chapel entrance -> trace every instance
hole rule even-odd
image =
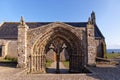
[[[48,58],[49,57],[49,59],[51,59],[56,62],[56,68],[53,69],[57,70],[55,71],[59,73],[60,67],[60,62],[63,60],[68,60],[69,62],[68,71],[71,72],[82,72],[82,71],[84,67],[84,58],[83,54],[84,55],[81,43],[81,40],[73,33],[71,31],[61,27],[56,27],[52,29],[46,33],[41,37],[37,40],[36,41],[36,42],[33,47],[31,56],[29,58],[29,72],[36,73],[47,73],[47,69],[46,62]],[[51,54],[47,52],[52,51],[54,52]],[[67,52],[66,54],[62,54],[62,52]],[[48,56],[46,55],[50,55]]]
[[[69,56],[67,53],[66,47],[67,49],[67,47],[63,40],[58,37],[52,41],[52,45],[51,43],[49,49],[50,47],[50,49],[47,54],[47,64],[51,63],[48,68],[48,64],[47,67],[46,65],[47,69],[46,71],[49,73],[68,73],[69,65],[69,60],[68,56]],[[53,55],[53,59],[52,56],[51,55]],[[49,52],[52,51],[51,53]],[[63,70],[64,68],[64,72]]]

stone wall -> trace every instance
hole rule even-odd
[[[41,36],[51,33],[49,31],[53,29],[58,26],[62,27],[70,31],[76,35],[81,41],[81,44],[83,49],[83,53],[86,54],[87,53],[86,50],[86,32],[84,27],[82,28],[74,27],[60,22],[57,22],[53,23],[46,25],[33,29],[29,29],[28,31],[27,38],[27,43],[28,41],[27,46],[28,55],[32,54],[31,53],[31,49],[32,51],[33,46],[37,40],[39,40]]]
[[[18,58],[17,47],[17,40],[12,40],[10,41],[9,41],[8,45],[8,49],[7,56],[13,58]]]
[[[18,48],[17,46],[18,52],[18,63],[17,67],[24,68],[28,67],[27,66],[27,31],[29,27],[26,25],[22,18],[21,17],[21,22],[18,27]]]
[[[27,37],[27,49],[28,47],[27,51],[29,51],[28,54],[29,62],[28,60],[29,64],[28,65],[30,66],[29,69],[30,72],[43,72],[41,73],[45,72],[45,64],[44,64],[46,60],[45,61],[46,57],[46,52],[50,49],[48,49],[51,43],[53,44],[55,48],[54,48],[57,53],[57,51],[56,50],[58,46],[61,46],[65,41],[65,43],[68,47],[68,49],[67,50],[70,55],[70,71],[82,71],[83,68],[85,64],[85,58],[84,58],[86,54],[85,52],[86,46],[87,45],[86,42],[86,37],[85,39],[86,33],[85,28],[80,28],[71,26],[63,23],[58,22],[54,22],[56,23],[52,23],[44,26],[39,27],[34,29],[28,30]],[[40,61],[37,60],[40,59]],[[39,63],[41,64],[38,64]]]
[[[63,43],[65,43],[68,47],[67,51],[70,56],[70,69],[74,71],[75,69],[78,70],[79,68],[83,68],[86,64],[91,65],[95,65],[96,63],[96,61],[95,61],[97,53],[101,56],[101,53],[98,52],[101,51],[102,47],[101,46],[104,41],[105,40],[95,40],[94,27],[96,26],[92,25],[94,24],[88,23],[86,28],[84,27],[76,27],[68,25],[63,23],[58,22],[54,22],[56,23],[53,23],[39,27],[32,29],[28,29],[28,26],[25,24],[18,27],[18,63],[21,67],[25,67],[25,65],[29,65],[29,71],[35,72],[45,72],[46,67],[45,69],[46,58],[48,58],[52,60],[54,60],[55,59],[51,59],[55,57],[54,54],[50,53],[48,54],[46,53],[50,50],[49,49],[50,44],[53,44],[55,48],[54,49],[54,50],[57,54],[57,46],[62,46]],[[63,55],[59,57],[65,59],[65,56],[62,56],[65,54],[61,54]],[[11,45],[13,44],[11,43],[10,43]],[[38,60],[39,58],[40,60],[40,61]],[[61,52],[60,49],[59,51]],[[50,56],[52,57],[49,57]],[[41,64],[38,64],[39,63]],[[39,70],[40,69],[42,70]]]
[[[88,60],[88,65],[93,66],[97,65],[96,64],[96,47],[95,40],[94,29],[94,25],[93,25],[89,23],[88,24],[86,29],[87,31],[87,37],[86,35],[87,39],[87,46]]]
[[[1,57],[5,58],[6,56],[12,58],[18,58],[17,49],[17,40],[15,39],[0,39],[0,44],[2,51],[2,56]]]
[[[2,53],[1,57],[5,58],[4,57],[8,54],[8,45],[10,41],[11,40],[0,39],[0,45],[2,49]]]

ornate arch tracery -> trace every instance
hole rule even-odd
[[[81,41],[75,34],[68,30],[62,27],[58,26],[58,27],[53,28],[44,33],[42,36],[37,39],[33,46],[32,51],[31,49],[31,54],[29,58],[29,71],[35,73],[45,73],[46,71],[46,64],[45,66],[46,60],[46,53],[49,49],[50,44],[53,44],[55,47],[59,45],[61,46],[64,42],[68,47],[67,50],[69,54],[70,58],[69,62],[70,60],[70,63],[69,70],[74,72],[79,71],[77,72],[81,72],[83,67],[83,53],[82,48]],[[55,50],[56,52],[56,49]]]

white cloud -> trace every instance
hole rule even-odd
[[[120,44],[113,44],[111,45],[107,45],[107,49],[120,49]]]

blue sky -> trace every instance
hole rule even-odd
[[[23,16],[24,16],[26,21],[34,22],[38,21],[37,22],[61,21],[62,22],[83,22],[87,21],[89,16],[93,9],[94,12],[95,10],[96,16],[96,21],[99,28],[105,37],[106,38],[107,48],[119,48],[120,50],[120,0],[0,0],[0,22],[4,21],[3,20],[11,22],[9,21],[13,21],[16,22],[20,21],[20,17]]]

